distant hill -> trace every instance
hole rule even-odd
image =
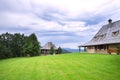
[[[64,50],[66,50],[70,52],[79,52],[79,49],[74,49],[68,48],[64,48]]]
[[[62,49],[62,53],[71,53],[71,52],[65,49]]]

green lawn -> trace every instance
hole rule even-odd
[[[81,54],[76,53],[72,54],[64,54],[60,55],[44,56],[32,57],[18,58],[14,58],[10,59],[0,60],[0,80],[119,80],[120,78],[120,55],[114,55],[96,54]]]

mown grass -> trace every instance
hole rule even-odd
[[[18,58],[14,58],[10,59],[0,60],[0,80],[119,80],[120,78],[120,55],[114,55],[96,54],[85,54],[76,53],[72,54],[64,54],[60,55],[44,56],[32,57]]]

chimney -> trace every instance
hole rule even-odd
[[[109,19],[108,22],[110,25],[112,23],[112,19]]]

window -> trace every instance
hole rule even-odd
[[[104,39],[106,36],[106,34],[104,34],[100,36],[100,39]]]
[[[99,45],[98,48],[99,49],[104,49],[104,46],[103,45]]]
[[[94,41],[97,41],[99,38],[99,36],[95,36],[94,39]]]
[[[88,49],[93,49],[93,47],[91,46],[89,46]]]
[[[112,37],[114,37],[118,36],[119,32],[119,29],[118,31],[112,32]]]
[[[106,37],[106,33],[102,35],[98,35],[94,37],[94,41],[96,41],[104,39]]]

